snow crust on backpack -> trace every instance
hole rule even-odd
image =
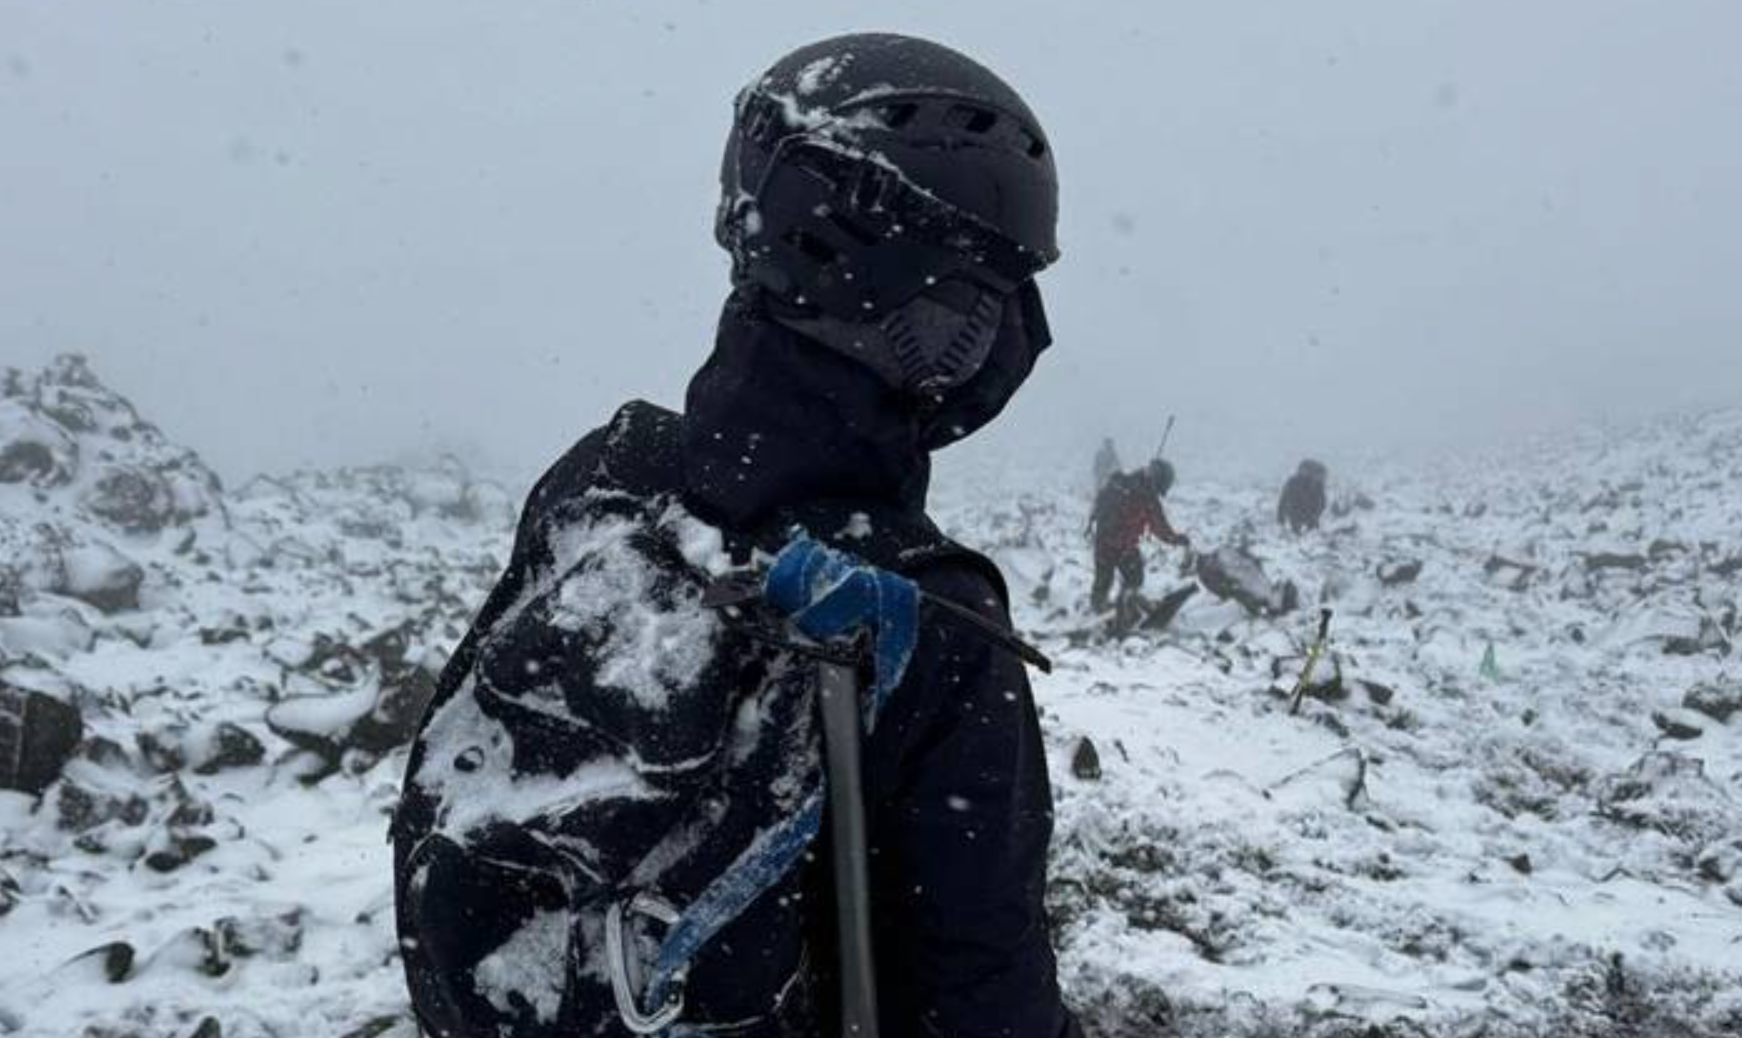
[[[425,721],[408,791],[429,806],[406,879],[409,905],[436,905],[500,890],[499,905],[478,907],[489,936],[458,959],[449,930],[415,930],[408,956],[430,964],[422,974],[447,991],[424,1007],[452,1006],[446,1026],[529,1036],[559,1025],[580,1034],[618,1035],[605,958],[604,915],[609,905],[644,891],[687,906],[717,877],[760,845],[814,793],[820,771],[816,731],[810,715],[811,672],[729,629],[701,600],[709,580],[732,567],[722,532],[692,515],[673,492],[654,492],[632,480],[598,478],[605,465],[635,454],[635,422],[614,422],[593,484],[532,516],[541,551],[509,605],[481,622],[465,669]],[[752,935],[767,946],[770,990],[792,985],[803,950],[793,924],[767,916],[757,925],[794,936]],[[698,999],[698,1019],[733,1020],[769,1012],[770,1006],[734,998],[713,1007]],[[786,882],[778,893],[778,913],[795,913],[797,888]]]
[[[536,657],[519,660],[521,683],[509,689],[489,667],[475,667],[452,697],[431,714],[423,736],[427,751],[412,781],[438,804],[436,830],[462,843],[468,833],[495,822],[522,824],[575,811],[588,804],[661,795],[642,778],[645,773],[672,769],[672,762],[652,760],[631,743],[556,772],[518,766],[510,728],[479,704],[480,687],[582,729],[594,725],[576,694],[601,697],[619,693],[636,712],[651,715],[684,708],[683,698],[700,693],[720,637],[721,620],[702,604],[701,580],[675,581],[651,544],[664,537],[701,574],[726,565],[721,535],[673,501],[665,502],[652,526],[628,515],[595,512],[593,506],[623,495],[593,491],[581,502],[583,517],[550,531],[554,561],[482,640],[481,660],[488,658],[493,642],[525,625],[546,627],[591,658],[591,674],[564,673]],[[743,735],[753,735],[754,714],[737,719]]]
[[[438,804],[435,830],[465,846],[470,835],[495,823],[524,824],[574,811],[589,803],[656,795],[630,763],[615,757],[600,757],[562,775],[514,770],[514,743],[506,726],[485,714],[477,704],[475,679],[469,679],[453,697],[432,715],[424,737],[430,750],[413,781]]]
[[[568,912],[541,911],[536,913],[505,942],[479,962],[473,973],[477,991],[496,1009],[506,1015],[513,1016],[517,1007],[516,999],[530,1007],[539,1023],[552,1023],[558,1018],[567,982],[566,971],[569,947]]]
[[[583,561],[560,579],[550,617],[553,628],[585,635],[599,643],[595,684],[628,692],[643,707],[656,710],[668,704],[672,695],[692,686],[711,660],[720,622],[714,613],[701,607],[701,586],[691,585],[678,592],[669,604],[653,598],[661,573],[629,543],[637,530],[634,523],[612,520],[568,535],[585,543],[575,555]],[[667,517],[682,510],[675,503],[667,510]]]

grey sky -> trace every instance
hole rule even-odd
[[[1028,94],[1052,135],[1064,185],[1063,263],[1043,279],[1060,343],[983,451],[1083,450],[1104,430],[1147,441],[1170,410],[1185,417],[1184,443],[1227,442],[1285,471],[1300,451],[1477,439],[1593,416],[1742,401],[1742,60],[1742,6],[1731,0],[1338,0],[1213,3],[716,0],[279,0],[0,0],[0,363],[30,364],[74,348],[228,474],[464,446],[524,477],[631,394],[673,404],[706,350],[725,283],[725,261],[709,237],[718,157],[734,89],[789,47],[834,32],[883,28],[932,35],[980,57]]]

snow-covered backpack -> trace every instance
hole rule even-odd
[[[775,517],[759,530],[722,532],[695,518],[681,503],[681,417],[637,402],[571,451],[532,495],[514,562],[448,666],[413,749],[393,829],[400,942],[415,1009],[426,1032],[446,1038],[665,1035],[758,1038],[819,1033],[818,967],[830,951],[816,946],[809,876],[799,861],[815,832],[820,768],[814,661],[763,632],[734,623],[703,597],[746,562],[766,565],[798,525],[889,571],[912,573],[936,564],[982,567],[1001,589],[990,563],[950,543],[922,518],[854,512],[819,503]],[[893,643],[866,675],[873,694],[887,694],[900,676],[902,645]]]

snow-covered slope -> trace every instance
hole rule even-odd
[[[1295,581],[1309,609],[1268,621],[1199,593],[1162,635],[1103,645],[1077,635],[1088,578],[1081,501],[1055,494],[975,494],[948,513],[955,532],[992,549],[1017,580],[1022,625],[1046,632],[1062,666],[1042,686],[1059,800],[1053,895],[1068,986],[1105,1033],[1272,1034],[1360,1033],[1373,1021],[1395,1034],[1742,1034],[1742,690],[1730,652],[1742,596],[1742,414],[1728,412],[1543,445],[1437,472],[1368,471],[1343,486],[1325,534],[1292,539],[1272,525],[1275,487],[1185,485],[1171,509],[1198,545],[1245,544],[1275,578]],[[1286,698],[1321,605],[1335,609],[1330,687],[1291,716]],[[1080,779],[1069,766],[1083,736],[1096,748],[1100,778]],[[1155,595],[1187,583],[1166,564],[1150,577]]]
[[[365,469],[258,480],[226,495],[198,459],[133,421],[131,408],[70,359],[39,375],[5,374],[0,458],[43,456],[26,445],[47,441],[56,465],[0,466],[0,690],[36,689],[82,709],[85,736],[63,776],[40,797],[0,791],[0,1034],[53,1035],[375,1035],[403,1018],[404,998],[392,935],[385,819],[397,795],[403,740],[442,661],[505,559],[515,509],[505,493],[451,465],[424,471]],[[150,501],[187,502],[150,511],[150,523],[101,505],[105,478],[151,483]],[[96,422],[68,423],[42,403],[75,391]]]
[[[1086,618],[1085,500],[1072,486],[965,486],[944,494],[946,524],[966,542],[992,550],[1013,576],[1019,620],[1061,664],[1036,686],[1046,717],[1058,803],[1053,895],[1066,984],[1095,1034],[1736,1034],[1742,1022],[1742,689],[1732,675],[1742,568],[1742,412],[1564,440],[1431,472],[1371,471],[1333,487],[1341,512],[1320,535],[1287,539],[1268,520],[1275,487],[1190,479],[1170,504],[1199,547],[1240,546],[1300,591],[1303,609],[1262,620],[1200,591],[1167,629],[1111,641]],[[170,445],[76,360],[0,378],[0,700],[32,689],[82,710],[83,736],[63,775],[40,795],[0,791],[0,1035],[410,1036],[392,933],[385,825],[405,758],[399,746],[432,678],[507,554],[512,499],[454,466],[296,474],[225,491],[192,453]],[[1322,604],[1335,610],[1332,656],[1297,715],[1284,697]],[[1187,585],[1177,553],[1155,557],[1153,593]]]

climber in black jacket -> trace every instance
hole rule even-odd
[[[725,162],[717,237],[733,256],[734,282],[710,357],[690,382],[682,416],[637,403],[582,441],[543,478],[528,500],[511,564],[444,676],[433,714],[478,670],[479,639],[511,619],[534,581],[555,564],[557,518],[591,492],[637,486],[645,497],[672,496],[699,519],[751,544],[797,514],[814,534],[910,576],[923,590],[1009,627],[1004,583],[992,563],[945,540],[925,514],[932,451],[973,433],[1002,410],[1051,341],[1034,276],[1055,258],[1057,187],[1049,146],[1034,116],[1014,90],[960,53],[900,36],[852,36],[822,42],[789,55],[741,93]],[[864,746],[880,1025],[885,1038],[1081,1038],[1061,999],[1044,900],[1052,799],[1037,713],[1023,664],[956,618],[927,612],[910,664]],[[699,962],[688,981],[692,1004],[781,1004],[785,978],[761,968],[753,947],[789,916],[764,903],[733,953]],[[409,765],[407,795],[395,824],[402,939],[422,880],[407,856],[434,821],[428,793],[414,782],[424,764],[421,744]],[[828,853],[817,852],[807,870],[804,920],[816,974],[831,972]],[[733,1034],[792,1038],[834,1033],[826,983],[817,983],[824,1006]],[[407,945],[413,993],[426,1027],[442,1027],[444,995],[419,970],[417,939]],[[481,926],[482,909],[448,927]]]

